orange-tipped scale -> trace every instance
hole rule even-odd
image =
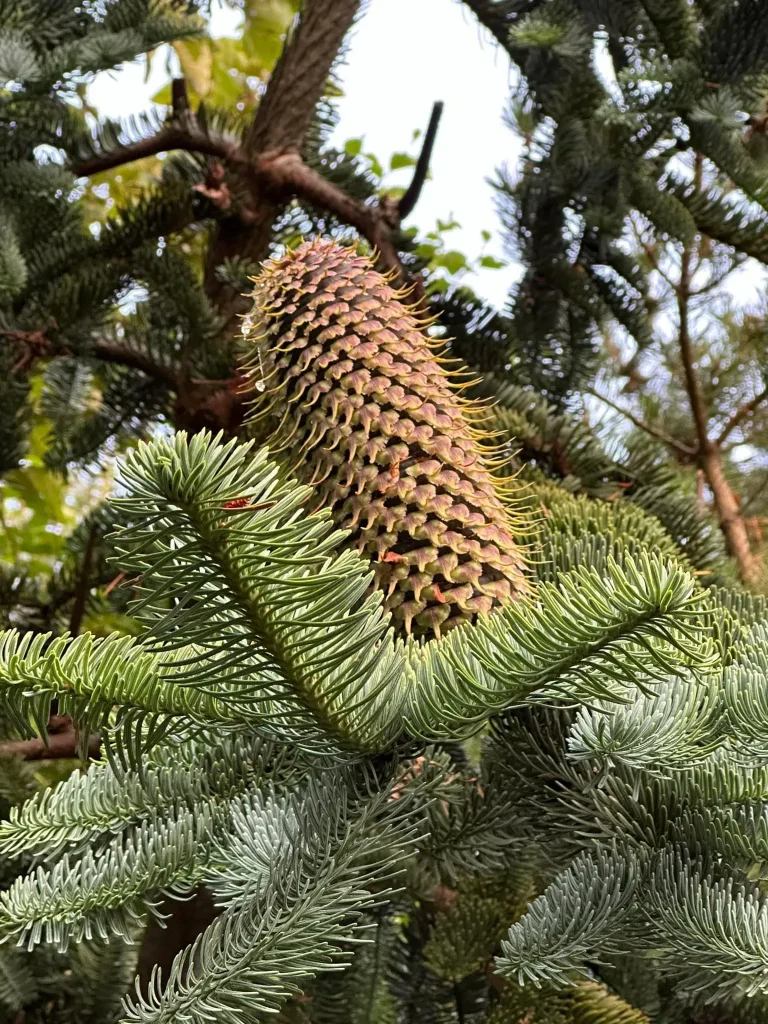
[[[314,240],[267,264],[255,282],[253,311],[244,319],[243,334],[255,347],[250,363],[255,415],[268,423],[270,449],[285,451],[298,478],[317,487],[318,504],[330,508],[336,524],[350,532],[353,543],[374,561],[375,579],[396,624],[407,633],[437,637],[447,629],[490,612],[529,590],[521,554],[513,538],[509,511],[497,492],[487,457],[472,423],[479,411],[458,394],[421,322],[366,256],[324,240]]]

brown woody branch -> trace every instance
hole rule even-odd
[[[309,167],[297,153],[268,154],[249,161],[241,147],[224,140],[171,126],[152,137],[102,155],[96,155],[73,165],[74,172],[79,176],[91,175],[173,148],[213,156],[223,161],[229,168],[243,177],[257,196],[278,202],[297,196],[325,209],[344,223],[356,228],[379,252],[384,263],[403,277],[403,270],[396,250],[390,240],[390,233],[399,223],[397,203],[382,201],[376,207],[356,200]],[[109,361],[123,362],[141,369],[128,349],[106,344],[99,346],[97,355]],[[156,377],[161,367],[154,366],[150,371]]]
[[[744,422],[768,396],[768,386],[767,386],[749,401],[736,410],[727,422],[717,439],[716,444],[721,447],[732,432]]]
[[[152,377],[165,383],[174,391],[178,391],[181,383],[174,370],[151,359],[145,354],[118,343],[100,340],[94,346],[93,353],[96,357],[105,362],[113,363],[139,370]]]
[[[681,262],[680,282],[676,289],[679,320],[678,339],[685,387],[689,400],[694,422],[698,444],[698,450],[703,453],[712,447],[708,432],[708,418],[703,396],[697,376],[689,322],[689,307],[691,276],[691,252],[687,246],[683,251]]]
[[[79,736],[69,719],[63,716],[60,720],[52,719],[49,728],[48,743],[39,737],[26,740],[8,741],[0,743],[0,757],[19,757],[25,760],[40,760],[73,759],[80,757]],[[98,757],[101,742],[99,734],[92,734],[89,738],[87,753],[89,757]]]
[[[408,280],[393,239],[403,217],[412,211],[425,182],[443,104],[435,103],[411,184],[399,203],[385,196],[377,204],[361,203],[318,174],[303,161],[299,152],[308,126],[327,82],[328,74],[359,9],[361,0],[306,0],[296,31],[290,36],[257,111],[251,130],[245,142],[200,128],[189,103],[183,78],[173,81],[171,120],[154,136],[73,162],[72,169],[77,176],[89,176],[164,152],[179,150],[208,156],[239,178],[249,193],[237,215],[221,222],[209,252],[204,282],[209,295],[234,322],[239,300],[222,291],[213,271],[224,258],[233,254],[261,260],[279,206],[295,196],[332,214],[336,219],[355,228],[378,253],[380,263],[404,286]],[[166,383],[178,396],[182,407],[194,406],[188,429],[213,421],[239,422],[237,398],[227,394],[225,405],[207,389],[204,394],[172,370],[118,343],[98,342],[93,353],[102,360],[132,367]],[[411,296],[414,303],[424,299],[423,288],[417,279]]]
[[[721,448],[717,441],[709,438],[708,411],[698,377],[690,329],[689,312],[692,271],[698,248],[695,242],[683,247],[680,269],[680,277],[676,292],[679,317],[678,339],[685,386],[694,420],[697,440],[697,462],[703,471],[712,494],[714,506],[730,553],[736,560],[742,580],[747,584],[756,581],[759,564],[752,551],[744,517],[740,511],[738,498],[725,474]],[[703,159],[701,153],[696,153],[694,164],[694,191],[701,191]]]
[[[401,283],[405,283],[405,274],[396,249],[391,239],[391,233],[400,225],[397,203],[384,197],[376,206],[355,200],[312,169],[296,153],[287,153],[280,156],[262,158],[257,165],[256,174],[264,183],[267,188],[276,190],[277,194],[283,197],[294,195],[333,214],[338,220],[355,228],[378,252],[382,262],[399,276]]]
[[[323,93],[334,62],[359,9],[360,0],[304,0],[298,26],[289,35],[280,58],[262,97],[243,149],[247,158],[241,172],[251,192],[247,221],[233,217],[219,223],[207,254],[204,277],[204,286],[207,294],[225,316],[231,330],[236,331],[237,314],[244,312],[241,298],[216,278],[216,269],[225,259],[237,256],[259,262],[265,258],[272,235],[272,227],[280,211],[281,199],[249,179],[249,164],[259,157],[269,154],[274,157],[289,152],[300,152],[306,131]]]
[[[199,129],[191,116],[171,122],[154,135],[104,153],[98,153],[74,162],[70,165],[72,172],[78,177],[87,177],[139,160],[173,150],[193,152],[226,160],[233,158],[239,149],[238,144],[221,136],[209,135]]]
[[[671,447],[687,457],[695,455],[697,450],[673,437],[659,428],[647,423],[596,390],[588,387],[586,391],[618,412],[640,429]]]
[[[250,159],[242,147],[224,138],[205,135],[196,128],[192,119],[187,117],[188,126],[170,125],[151,138],[75,163],[72,170],[80,176],[91,175],[173,148],[216,157],[246,181],[255,199],[269,199],[275,204],[296,196],[333,214],[338,220],[355,228],[378,251],[381,261],[405,283],[405,274],[391,234],[398,228],[403,215],[403,199],[398,203],[385,197],[376,205],[359,202],[309,167],[297,152],[268,153]],[[146,361],[118,345],[104,343],[99,345],[97,353],[101,358],[130,365],[165,379],[172,386],[178,386],[168,370]],[[411,211],[422,188],[439,116],[433,111],[429,145],[426,140],[410,186],[403,198],[411,195],[405,211]]]

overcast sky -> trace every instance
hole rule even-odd
[[[337,132],[338,141],[364,135],[366,148],[384,160],[397,150],[413,150],[412,133],[426,126],[433,100],[443,100],[445,107],[432,163],[432,176],[410,221],[426,232],[434,227],[436,219],[455,218],[462,226],[447,236],[445,241],[473,258],[482,250],[481,230],[494,231],[494,238],[484,251],[495,256],[502,254],[492,189],[486,180],[503,163],[514,165],[518,148],[516,137],[501,122],[510,86],[510,64],[456,0],[372,0],[352,35],[348,61],[341,74],[345,94],[339,105],[341,119]],[[145,108],[165,78],[164,61],[156,60],[149,82],[145,82],[144,66],[135,65],[99,76],[89,92],[92,100],[106,116],[124,116]],[[501,305],[518,271],[512,266],[499,270],[483,270],[471,280],[474,289],[497,305]],[[235,35],[239,18],[236,11],[219,8],[214,15],[213,29],[216,35]],[[406,184],[407,169],[388,177],[386,184]]]

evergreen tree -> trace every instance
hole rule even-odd
[[[239,113],[197,103],[210,82],[174,83],[167,119],[94,126],[82,101],[87,74],[174,39],[192,72],[203,25],[193,4],[126,0],[92,4],[7,4],[0,148],[7,226],[4,403],[3,459],[9,470],[33,443],[40,413],[57,426],[47,462],[55,469],[91,462],[124,445],[114,496],[79,526],[44,583],[10,570],[2,596],[9,627],[0,638],[0,703],[4,724],[3,786],[0,1001],[9,1020],[66,1021],[416,1021],[628,1024],[764,1020],[768,1009],[764,877],[768,714],[764,601],[733,584],[717,528],[652,449],[611,450],[544,385],[538,395],[527,382],[521,321],[488,310],[468,290],[431,288],[430,268],[401,226],[425,180],[436,117],[405,195],[380,195],[364,163],[327,145],[329,75],[358,4],[309,0],[293,24],[262,98]],[[84,231],[86,178],[152,159],[170,152],[134,201],[112,209],[97,233]],[[94,760],[51,786],[18,757],[73,744]],[[548,60],[554,90],[585,36],[574,23],[522,67],[530,83]],[[503,38],[519,4],[469,3]],[[95,591],[117,629],[81,630]],[[472,368],[472,378],[446,372],[444,353]],[[566,9],[527,3],[529,17]]]
[[[698,469],[743,581],[756,585],[761,574],[739,493],[739,471],[729,457],[733,444],[762,446],[767,389],[758,362],[747,350],[750,331],[759,337],[765,320],[762,308],[735,318],[726,306],[727,291],[745,287],[729,279],[747,261],[765,265],[766,166],[764,156],[768,22],[763,3],[726,0],[605,3],[599,0],[510,3],[505,0],[467,0],[471,8],[523,71],[513,117],[525,141],[526,157],[518,178],[498,182],[511,242],[527,269],[513,300],[513,316],[528,380],[560,404],[593,387],[605,339],[615,356],[609,376],[621,376],[630,401],[605,400],[662,445],[681,467]],[[657,369],[662,362],[671,370],[671,389],[663,393]]]

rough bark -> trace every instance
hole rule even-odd
[[[741,513],[739,502],[725,475],[723,468],[722,453],[716,445],[710,443],[709,448],[699,456],[699,461],[712,494],[717,516],[725,537],[729,551],[738,564],[740,575],[744,583],[755,583],[759,571],[759,563],[752,552],[745,520]]]
[[[272,153],[276,155],[290,151],[299,151],[316,106],[322,95],[332,66],[360,7],[360,0],[309,0],[302,13],[297,29],[287,43],[270,80],[267,91],[260,104],[247,143],[247,149],[252,154]]]

